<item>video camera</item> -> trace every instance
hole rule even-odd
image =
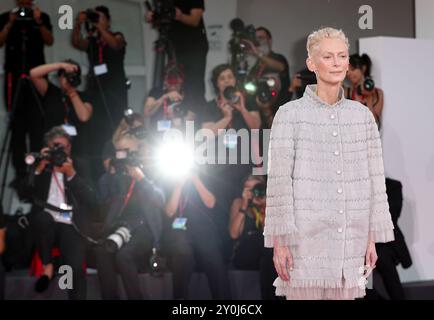
[[[95,10],[90,8],[85,11],[86,19],[89,23],[96,24],[99,22],[100,16],[98,12]]]
[[[55,144],[52,148],[50,148],[47,154],[48,155],[46,155],[39,153],[31,153],[26,156],[25,161],[27,165],[32,165],[36,162],[38,162],[42,160],[47,160],[50,164],[54,166],[61,167],[67,160],[68,156],[64,149],[63,145],[59,144]]]
[[[148,11],[153,11],[153,22],[156,27],[161,31],[162,27],[166,27],[175,19],[176,13],[174,0],[153,0],[153,7],[149,1],[145,1],[145,5]]]
[[[252,25],[245,26],[243,21],[238,18],[234,18],[230,23],[230,27],[233,31],[232,39],[230,40],[229,45],[230,50],[231,54],[231,64],[236,73],[237,78],[244,79],[248,75],[249,69],[249,64],[247,60],[247,54],[249,50],[249,46],[244,41],[251,41],[256,47],[258,44],[256,37],[256,28]]]

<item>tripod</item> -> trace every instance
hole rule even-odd
[[[37,93],[29,79],[26,58],[28,36],[27,35],[27,27],[25,23],[21,27],[21,66],[20,75],[16,83],[16,88],[12,99],[12,103],[9,109],[9,117],[5,137],[2,145],[0,157],[0,169],[5,157],[5,163],[4,163],[0,195],[0,204],[2,204],[8,175],[8,171],[12,150],[12,137],[14,129],[14,124],[17,118],[16,117],[18,101],[22,94],[23,87],[27,85],[30,89],[33,97],[39,109],[42,119],[45,119],[45,114]],[[10,102],[10,96],[8,100]]]

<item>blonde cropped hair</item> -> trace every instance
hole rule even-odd
[[[307,42],[306,49],[307,47],[308,56],[311,58],[314,51],[318,50],[320,42],[324,39],[341,39],[345,44],[349,51],[349,43],[348,39],[342,30],[329,27],[327,27],[312,32],[308,37]]]

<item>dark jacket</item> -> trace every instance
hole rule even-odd
[[[67,204],[73,207],[73,220],[79,229],[83,232],[87,230],[90,217],[97,211],[97,200],[95,191],[91,186],[87,180],[80,175],[80,166],[75,164],[80,163],[80,161],[74,160],[74,166],[77,173],[69,182],[66,176],[64,176],[65,188],[65,192]],[[39,175],[35,175],[30,178],[30,185],[33,201],[33,205],[30,213],[34,216],[45,209],[40,205],[40,201],[46,202],[48,198],[52,173],[51,168],[47,168]]]
[[[396,264],[401,263],[403,268],[409,268],[412,264],[412,259],[405,241],[404,235],[397,224],[398,218],[400,217],[403,203],[402,186],[401,182],[390,178],[386,178],[386,189],[392,221],[394,225],[394,229],[395,241],[390,243],[386,244],[391,246],[395,254],[397,259]]]
[[[159,247],[162,229],[162,211],[165,201],[163,191],[155,185],[152,181],[145,178],[135,184],[132,195],[126,207],[124,203],[132,179],[128,176],[122,176],[105,173],[100,179],[98,185],[98,198],[104,222],[104,226],[102,231],[103,235],[113,231],[113,227],[125,223],[131,228],[132,234],[135,229],[141,226],[147,228],[152,234],[154,241],[154,246]]]

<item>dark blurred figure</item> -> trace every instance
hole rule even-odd
[[[290,95],[290,100],[302,98],[301,97],[303,96],[306,86],[310,84],[316,84],[317,82],[315,73],[310,71],[306,68],[305,68],[296,73],[293,77],[291,81],[291,85],[289,86],[288,91]]]
[[[5,272],[3,264],[3,254],[5,250],[5,243],[6,229],[3,212],[3,208],[1,204],[0,205],[0,300],[4,300],[5,288]]]
[[[378,272],[381,276],[385,287],[389,296],[392,300],[401,300],[405,299],[404,291],[396,267],[399,263],[405,269],[409,268],[412,264],[412,260],[402,232],[397,224],[397,221],[401,214],[403,199],[401,182],[390,178],[386,178],[386,189],[392,221],[394,225],[394,233],[395,239],[393,242],[385,243],[377,243],[376,248],[378,256],[377,266],[374,272]]]
[[[265,215],[266,198],[265,197],[266,183],[264,177],[250,175],[244,181],[243,191],[241,197],[235,198],[232,204],[229,231],[232,239],[236,240],[233,253],[232,262],[233,266],[237,269],[246,270],[259,270],[260,274],[261,290],[262,300],[269,300],[276,299],[273,283],[277,276],[273,262],[273,250],[264,246],[263,228]]]
[[[42,147],[43,123],[43,113],[37,100],[37,96],[28,79],[30,69],[45,63],[44,47],[53,45],[54,40],[52,32],[52,27],[49,16],[34,5],[32,0],[16,0],[17,7],[11,11],[5,12],[0,15],[0,48],[5,46],[4,70],[4,96],[5,106],[10,118],[12,162],[16,176],[12,186],[19,189],[26,174],[26,166],[24,162],[24,156],[28,151],[37,152]],[[31,144],[27,148],[27,135]],[[17,95],[18,85],[21,86]]]
[[[35,290],[41,292],[48,288],[50,280],[55,276],[55,268],[52,256],[52,250],[56,245],[60,250],[63,264],[71,266],[73,273],[73,288],[68,290],[69,299],[86,299],[86,284],[85,271],[83,267],[85,260],[86,242],[84,237],[87,233],[90,215],[94,213],[97,205],[95,192],[80,174],[80,159],[71,160],[71,137],[60,127],[53,127],[44,137],[46,146],[42,149],[31,170],[29,178],[34,203],[30,212],[31,218],[30,223],[34,231],[38,249],[43,265],[43,274],[36,283]]]
[[[119,299],[117,272],[120,274],[128,299],[139,300],[145,297],[141,291],[139,277],[139,259],[149,256],[153,248],[159,249],[159,243],[162,227],[162,211],[164,204],[164,194],[144,173],[138,159],[139,146],[138,142],[130,136],[124,135],[117,140],[113,157],[107,165],[107,171],[99,180],[99,195],[104,221],[100,237],[102,241],[95,249],[99,282],[103,299]],[[125,153],[126,157],[117,157]]]
[[[89,63],[89,70],[86,90],[94,107],[94,113],[92,119],[82,127],[82,131],[87,141],[87,148],[84,152],[92,159],[92,171],[102,174],[103,170],[100,159],[105,142],[110,139],[116,127],[121,120],[124,112],[128,107],[128,87],[124,64],[127,44],[123,33],[111,31],[111,17],[109,9],[104,6],[98,6],[93,9],[79,12],[72,35],[72,44],[76,49],[86,52]],[[86,36],[82,36],[83,28]]]
[[[176,62],[181,65],[184,73],[184,95],[190,99],[196,105],[203,102],[205,90],[205,85],[204,81],[208,48],[208,41],[203,18],[203,14],[205,10],[204,0],[174,0],[175,11],[174,15],[174,19],[170,24],[170,28],[168,33],[168,37],[176,57]],[[146,20],[149,24],[154,22],[155,15],[153,11],[148,11],[146,15]]]

